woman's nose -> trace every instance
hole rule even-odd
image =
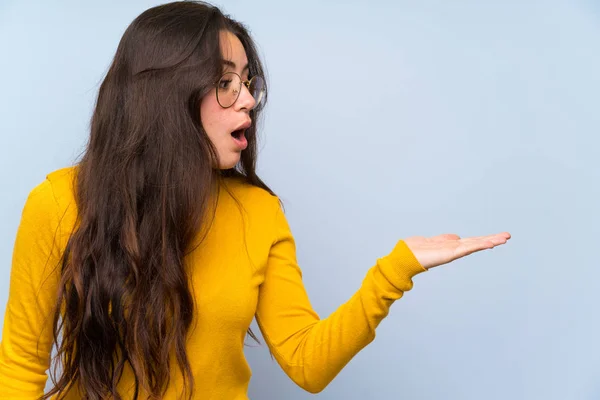
[[[256,102],[250,91],[246,85],[242,82],[240,94],[236,103],[238,110],[245,109],[250,110],[254,108],[256,104]]]

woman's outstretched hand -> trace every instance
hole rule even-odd
[[[470,254],[481,250],[490,249],[507,242],[512,237],[507,231],[499,234],[467,238],[461,238],[457,235],[453,234],[444,234],[428,238],[417,236],[404,239],[404,241],[424,268],[428,269],[445,264]]]

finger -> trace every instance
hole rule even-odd
[[[470,243],[475,242],[482,243],[487,242],[491,243],[494,246],[504,244],[507,242],[507,238],[500,236],[489,236],[491,237],[486,237],[478,239],[470,239],[465,241]]]
[[[474,252],[493,248],[506,243],[508,239],[505,236],[492,235],[479,238],[471,238],[463,239],[458,243],[460,243],[456,250],[457,254],[461,257],[470,254]]]
[[[468,241],[461,241],[461,244],[456,248],[455,253],[455,258],[460,258],[482,250],[490,249],[496,246],[492,242],[484,240],[472,240]]]
[[[510,233],[506,232],[501,232],[503,233],[498,233],[494,235],[490,235],[490,236],[494,236],[501,237],[507,240],[511,238],[511,237]]]
[[[509,233],[505,232],[506,233],[501,233],[489,235],[465,238],[462,240],[494,240],[492,241],[501,240],[507,240],[511,237]]]

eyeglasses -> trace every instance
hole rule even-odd
[[[264,96],[266,89],[264,79],[259,76],[255,76],[244,82],[236,72],[225,72],[219,80],[216,86],[216,92],[217,100],[221,107],[228,108],[232,106],[238,99],[242,88],[242,83],[246,86],[253,97],[255,101],[254,109],[259,105]]]

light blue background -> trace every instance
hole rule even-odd
[[[466,237],[508,230],[514,237],[507,245],[464,258],[416,277],[414,289],[393,306],[389,317],[379,326],[377,339],[360,353],[318,397],[325,399],[600,399],[600,272],[598,267],[600,150],[600,3],[596,1],[440,1],[325,2],[221,1],[224,10],[250,26],[266,63],[272,92],[262,135],[259,172],[283,199],[296,240],[305,283],[315,309],[325,317],[351,296],[377,258],[388,253],[398,238],[454,232]],[[4,1],[0,5],[0,173],[2,192],[0,199],[0,315],[3,319],[14,239],[26,195],[48,172],[71,164],[83,149],[94,97],[124,29],[138,14],[158,1]],[[249,392],[252,399],[305,399],[310,397],[284,375],[263,346],[246,349],[254,375]]]

